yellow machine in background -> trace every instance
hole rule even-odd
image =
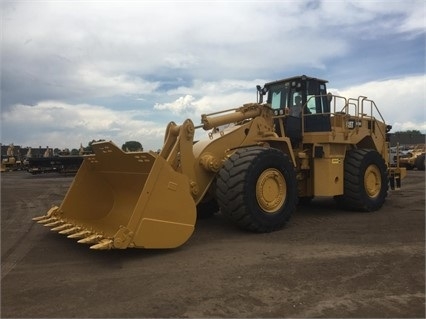
[[[20,159],[20,158],[19,154],[15,155],[14,145],[11,143],[8,147],[6,155],[1,157],[0,170],[0,172],[2,172],[20,170],[24,168],[24,164]]]
[[[414,148],[410,150],[405,154],[400,156],[399,158],[400,166],[404,167],[408,170],[411,170],[415,168],[418,170],[423,171],[425,170],[425,152],[426,148],[425,144],[419,144],[414,147]]]
[[[349,99],[327,93],[325,80],[304,76],[299,76],[268,83],[262,88],[258,86],[258,101],[233,109],[200,116],[202,125],[196,126],[188,119],[180,126],[171,121],[166,130],[164,145],[160,153],[148,152],[125,153],[111,142],[92,143],[94,154],[86,156],[62,204],[49,210],[46,215],[34,218],[40,223],[81,243],[88,243],[92,249],[129,248],[173,248],[184,244],[193,232],[197,215],[213,213],[218,209],[242,228],[257,232],[269,232],[282,228],[295,210],[299,199],[309,200],[316,196],[333,196],[340,205],[351,210],[375,211],[383,205],[390,185],[392,189],[399,188],[406,169],[389,166],[387,133],[390,129],[383,119],[374,102],[364,97]],[[198,128],[208,131],[206,139],[194,142],[194,133]],[[266,104],[262,100],[266,94]]]

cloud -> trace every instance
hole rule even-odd
[[[380,3],[363,1],[327,2],[243,2],[132,2],[82,2],[77,6],[71,1],[47,2],[3,2],[2,72],[3,82],[2,106],[6,107],[16,103],[32,103],[52,99],[79,102],[99,96],[106,97],[138,93],[153,94],[159,88],[157,79],[187,76],[205,81],[218,81],[224,78],[241,80],[268,76],[272,72],[304,68],[327,70],[327,61],[341,57],[350,52],[355,43],[354,36],[376,38],[384,33],[413,32],[425,32],[421,23],[422,1],[411,1],[410,4],[394,2],[384,5]]]
[[[93,97],[111,96],[118,95],[137,95],[143,92],[150,92],[159,87],[159,81],[152,82],[144,80],[144,79],[126,74],[104,74],[98,69],[91,67],[82,67],[76,71],[74,81],[80,83],[80,85],[87,94]]]
[[[330,90],[335,92],[339,95],[356,98],[361,95],[365,96],[374,101],[387,123],[393,126],[392,132],[407,130],[419,130],[426,134],[426,121],[425,112],[426,108],[425,99],[426,75],[420,75],[418,76],[409,76],[401,78],[389,79],[378,81],[373,81],[359,85],[335,90]]]
[[[195,98],[191,95],[187,95],[180,97],[173,102],[165,103],[161,104],[157,103],[154,105],[154,109],[161,110],[168,110],[172,111],[173,114],[188,113],[196,109],[196,107],[193,102],[194,102]]]
[[[328,79],[343,92],[367,95],[376,101],[387,121],[397,127],[424,127],[424,115],[413,106],[424,102],[424,79],[417,74],[424,74],[424,19],[424,1],[319,1],[273,2],[221,1],[173,2],[161,1],[99,1],[80,2],[76,6],[74,1],[1,1],[2,18],[1,61],[1,99],[2,141],[33,145],[44,143],[67,147],[99,138],[111,139],[120,143],[130,140],[138,140],[146,147],[161,148],[165,126],[172,120],[178,123],[189,117],[198,125],[200,114],[214,112],[239,106],[256,99],[255,85],[289,76],[305,74]],[[406,91],[416,97],[407,102]]]
[[[46,101],[32,106],[20,104],[14,106],[1,114],[2,130],[2,138],[8,142],[12,142],[26,146],[36,146],[42,144],[63,148],[77,147],[82,143],[86,145],[92,140],[104,139],[113,141],[120,146],[126,141],[137,140],[141,142],[144,147],[151,148],[155,150],[159,147],[158,143],[164,135],[165,127],[151,121],[140,119],[149,117],[148,113],[141,111],[115,111],[101,106],[84,104],[71,105],[56,101]]]
[[[57,101],[46,101],[33,105],[18,104],[1,114],[2,130],[2,138],[4,143],[12,143],[35,147],[41,144],[62,148],[78,147],[82,143],[87,146],[88,141],[102,139],[111,140],[120,146],[126,141],[133,140],[141,142],[145,149],[157,150],[161,148],[167,123],[172,120],[179,125],[187,118],[192,119],[195,125],[200,124],[200,115],[204,113],[216,112],[238,107],[245,103],[255,101],[255,89],[248,90],[249,82],[239,82],[233,83],[227,80],[214,83],[205,84],[198,82],[192,90],[196,92],[201,89],[199,97],[189,94],[181,96],[167,103],[153,105],[150,110],[113,110],[102,106],[86,104],[69,104]],[[426,82],[425,76],[409,76],[409,77],[390,79],[365,83],[360,85],[337,89],[330,87],[331,92],[338,95],[356,98],[361,95],[373,99],[387,123],[393,126],[393,132],[403,130],[419,130],[426,133],[425,111],[426,107],[424,89]],[[197,138],[207,135],[202,132],[197,132]],[[181,87],[177,92],[186,91]]]

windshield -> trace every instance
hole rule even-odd
[[[275,109],[276,109],[288,107],[289,84],[289,83],[286,83],[282,84],[276,85],[269,87],[268,101],[267,102],[272,105],[270,106]]]
[[[300,82],[294,81],[288,82],[274,84],[269,87],[268,101],[273,109],[287,109],[286,114],[296,117],[300,117],[302,113],[303,99],[303,95],[301,91],[301,86]]]

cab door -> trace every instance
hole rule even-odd
[[[306,105],[304,117],[304,131],[309,132],[322,132],[331,131],[330,112],[330,104],[327,99],[327,95],[326,84],[315,79],[310,79],[306,81],[306,101],[304,102]]]
[[[302,140],[302,115],[295,108],[295,88],[293,87],[294,83],[290,82],[283,82],[269,87],[268,94],[268,102],[274,110],[274,114],[278,116],[275,120],[275,131],[280,136],[284,135],[290,138],[291,143],[293,147],[297,147]],[[284,134],[280,131],[282,126],[284,129]],[[297,95],[301,95],[299,89]]]

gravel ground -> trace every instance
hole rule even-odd
[[[185,245],[173,250],[144,250],[138,249],[94,251],[33,222],[31,218],[45,213],[52,204],[60,204],[73,178],[50,174],[33,176],[25,172],[9,172],[1,174],[1,317],[63,317],[278,317],[336,317],[425,318],[425,172],[409,171],[402,190],[390,193],[382,210],[372,213],[347,212],[339,210],[332,199],[314,199],[310,206],[299,206],[297,212],[283,230],[266,234],[254,234],[239,230],[218,214],[211,218],[198,221],[195,233]]]

